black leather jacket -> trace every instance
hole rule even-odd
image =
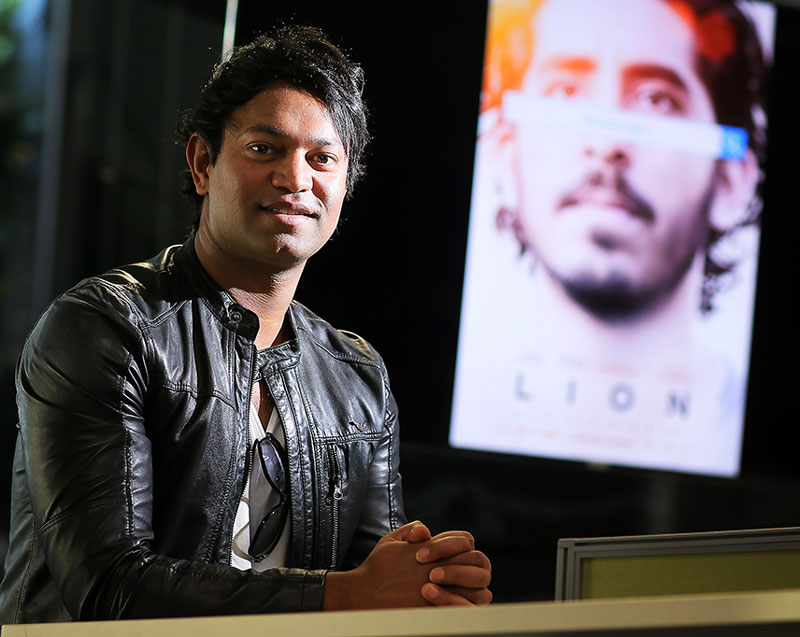
[[[320,609],[325,569],[349,568],[362,561],[380,537],[404,522],[399,474],[396,409],[382,360],[362,338],[333,328],[297,302],[288,311],[293,339],[258,354],[253,343],[259,323],[255,315],[237,304],[202,270],[191,242],[171,247],[151,260],[88,279],[57,299],[44,314],[28,339],[17,369],[19,432],[14,465],[10,546],[0,593],[0,623],[129,617],[253,613]],[[291,521],[289,568],[257,573],[229,567],[235,513],[248,469],[248,408],[258,360],[284,428],[290,475]]]

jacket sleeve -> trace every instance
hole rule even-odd
[[[359,519],[358,525],[348,552],[342,565],[343,569],[353,568],[364,560],[378,541],[385,535],[406,523],[403,500],[401,476],[399,472],[399,426],[396,402],[390,388],[387,371],[382,359],[373,351],[379,364],[383,381],[383,392],[382,403],[384,407],[383,434],[378,444],[370,466],[369,474],[370,478],[363,507]]]
[[[34,527],[33,550],[41,550],[48,569],[73,620],[299,611],[321,609],[324,571],[276,569],[263,573],[243,572],[231,567],[172,559],[151,550],[153,478],[151,447],[143,417],[147,383],[147,338],[137,322],[137,313],[127,300],[98,284],[63,296],[49,308],[28,339],[16,371],[21,440]]]

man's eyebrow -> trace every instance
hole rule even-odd
[[[597,65],[593,59],[587,57],[565,56],[553,56],[548,58],[541,66],[539,70],[549,71],[552,70],[560,70],[583,74],[590,73],[596,69]]]
[[[288,133],[278,126],[265,124],[256,124],[241,131],[241,134],[256,133],[264,134],[277,137],[289,137]],[[343,145],[337,138],[315,138],[312,143],[316,146],[330,146]]]
[[[666,82],[688,93],[688,87],[686,83],[678,73],[667,67],[656,64],[635,64],[625,68],[623,77],[626,81],[644,79],[658,79]]]

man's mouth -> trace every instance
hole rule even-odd
[[[652,224],[655,220],[655,212],[648,202],[634,190],[630,186],[624,179],[618,177],[613,185],[596,183],[590,178],[578,187],[564,195],[559,201],[558,206],[559,210],[588,204],[621,210],[633,217]]]
[[[288,202],[273,202],[268,204],[258,206],[260,210],[271,213],[292,216],[297,216],[313,217],[317,216],[308,207],[303,204]]]

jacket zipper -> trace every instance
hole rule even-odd
[[[247,398],[247,407],[245,412],[246,426],[246,443],[245,470],[244,474],[245,478],[243,486],[236,504],[237,510],[242,497],[249,485],[249,481],[251,469],[251,458],[250,419],[250,413],[253,389],[255,380],[257,361],[257,349],[253,343],[252,348],[252,361],[250,378],[249,383],[249,390]],[[234,552],[233,545],[235,533],[235,522],[231,530],[230,542],[229,565],[233,563],[233,556]]]
[[[339,521],[339,502],[343,497],[341,471],[337,456],[335,450],[332,445],[328,445],[328,450],[332,471],[332,478],[331,482],[332,488],[332,543],[330,568],[335,569],[337,565],[338,555]]]

